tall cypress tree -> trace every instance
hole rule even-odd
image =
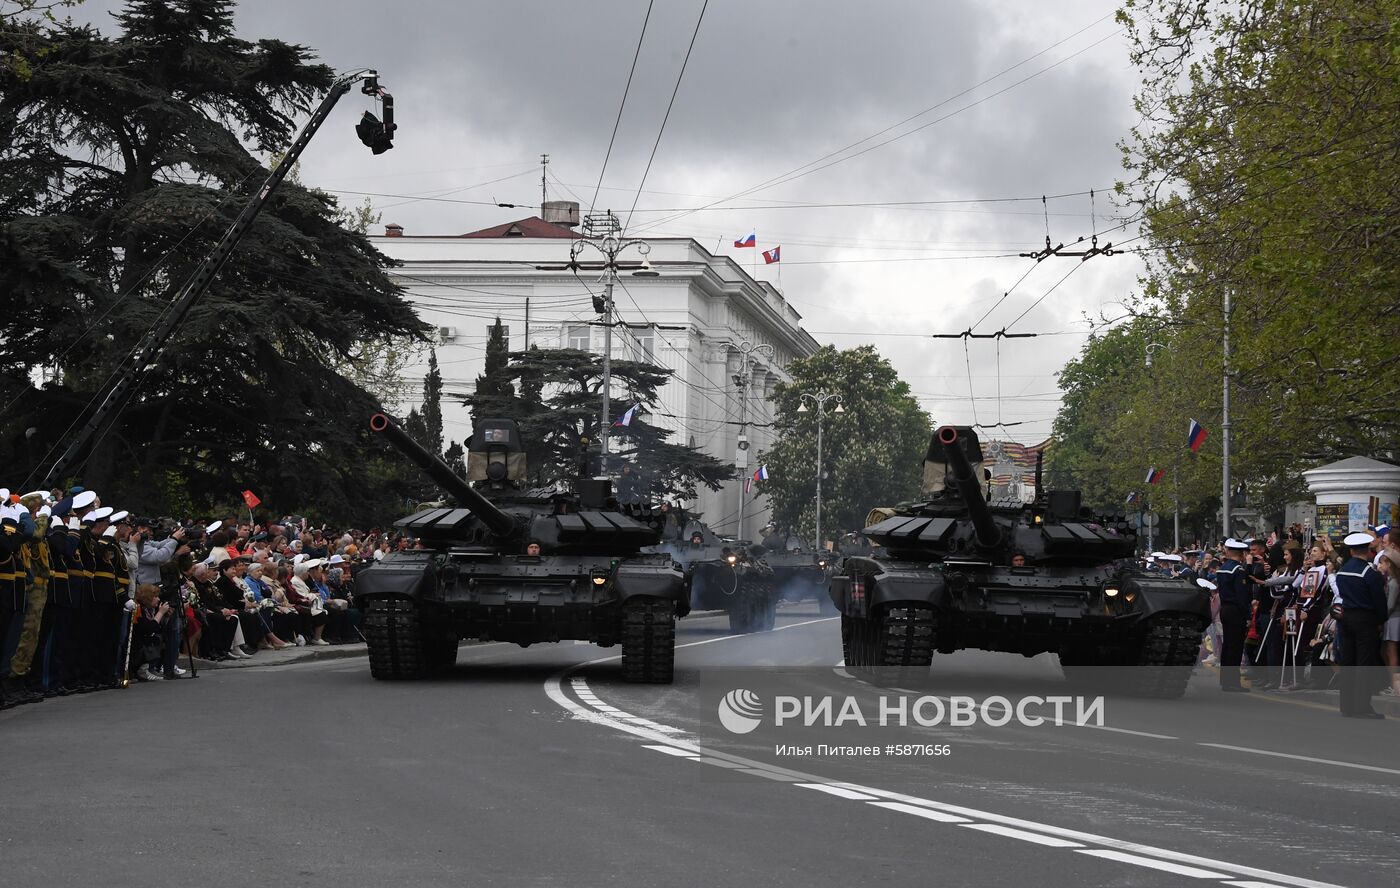
[[[472,404],[472,420],[474,426],[481,418],[507,415],[514,408],[515,388],[509,366],[509,344],[501,320],[498,316],[493,325],[488,328],[488,338],[486,347],[484,372],[477,377]]]
[[[429,356],[429,370],[424,380],[422,414],[425,430],[424,446],[436,455],[441,455],[443,451],[443,421],[441,408],[442,378],[436,358],[435,349]]]

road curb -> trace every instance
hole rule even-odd
[[[1301,690],[1279,693],[1282,698],[1305,700],[1325,705],[1340,710],[1339,691],[1335,690]],[[1400,718],[1400,697],[1385,695],[1374,695],[1371,701],[1374,710],[1391,718]]]
[[[195,657],[195,665],[199,671],[212,670],[253,668],[268,666],[280,666],[304,662],[365,656],[367,652],[367,646],[363,643],[326,646],[301,646],[292,651],[260,651],[251,658],[242,660],[229,660],[217,662]]]

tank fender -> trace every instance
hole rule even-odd
[[[1135,591],[1138,611],[1144,619],[1158,613],[1171,612],[1188,614],[1200,617],[1203,627],[1211,622],[1211,614],[1209,593],[1185,579],[1139,575],[1126,577],[1121,581],[1124,595]]]
[[[397,598],[416,600],[430,600],[438,598],[438,588],[432,553],[420,552],[403,552],[389,554],[384,559],[360,573],[355,579],[354,593],[357,601]]]
[[[689,610],[689,598],[684,574],[673,565],[655,565],[622,563],[617,567],[613,578],[614,586],[619,601],[624,602],[634,597],[643,596],[665,599],[674,602],[678,616],[684,616]]]
[[[927,604],[937,609],[942,609],[951,606],[946,579],[941,572],[930,570],[902,570],[896,573],[883,573],[873,577],[873,583],[867,589],[870,605],[878,605],[899,602],[914,602]]]

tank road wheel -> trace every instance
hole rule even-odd
[[[364,632],[366,637],[372,677],[381,680],[414,680],[426,678],[430,673],[429,653],[418,609],[414,602],[406,599],[391,599],[370,601],[364,623]]]
[[[667,684],[673,681],[674,666],[675,622],[674,609],[670,602],[653,598],[638,597],[627,601],[622,607],[621,656],[623,679],[629,682]]]
[[[1127,693],[1136,696],[1166,699],[1179,698],[1184,695],[1198,655],[1203,627],[1199,618],[1186,615],[1161,614],[1150,618],[1147,632],[1139,648],[1129,660],[1133,664],[1127,674]]]
[[[879,686],[902,680],[925,678],[932,663],[934,632],[934,617],[931,607],[911,604],[897,604],[882,607],[871,616],[854,620],[851,646],[856,656],[854,663],[848,662],[859,677]]]

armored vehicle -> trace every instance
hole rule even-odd
[[[774,583],[779,599],[792,601],[815,600],[823,613],[835,613],[829,609],[830,600],[828,593],[829,580],[839,562],[839,557],[829,552],[819,552],[803,546],[795,539],[789,538],[787,549],[768,551],[763,558],[773,572]]]
[[[982,492],[981,445],[971,428],[944,426],[935,432],[925,460],[924,502],[892,510],[894,514],[866,528],[864,534],[885,552],[877,555],[847,557],[828,590],[842,617],[842,635],[847,667],[878,684],[928,670],[935,650],[946,654],[965,647],[1032,655],[1055,651],[1068,677],[1085,677],[1095,665],[1116,668],[1092,670],[1095,677],[1113,677],[1112,687],[1144,696],[1181,697],[1196,659],[1201,634],[1210,619],[1208,594],[1186,580],[1145,573],[1131,560],[1136,546],[1135,529],[1121,515],[1096,516],[1081,507],[1078,491],[1041,492],[1038,464],[1035,502],[1003,501],[988,503]]]
[[[777,596],[772,570],[766,561],[767,553],[761,545],[721,539],[703,522],[693,521],[687,525],[681,542],[653,549],[668,553],[685,571],[691,607],[702,610],[723,610],[727,612],[732,633],[746,633],[771,630],[775,623]]]
[[[467,479],[462,479],[437,457],[423,449],[385,415],[376,413],[370,424],[455,498],[458,505],[426,508],[396,522],[427,547],[390,554],[356,578],[356,598],[366,608],[365,631],[372,675],[378,679],[419,679],[453,666],[461,638],[511,642],[524,645],[581,639],[603,646],[622,645],[622,674],[628,682],[670,683],[673,677],[675,620],[689,611],[684,577],[669,555],[641,552],[660,539],[656,521],[644,505],[617,506],[605,481],[580,481],[578,496],[524,491],[525,457],[515,422],[504,418],[480,421],[469,443]]]

